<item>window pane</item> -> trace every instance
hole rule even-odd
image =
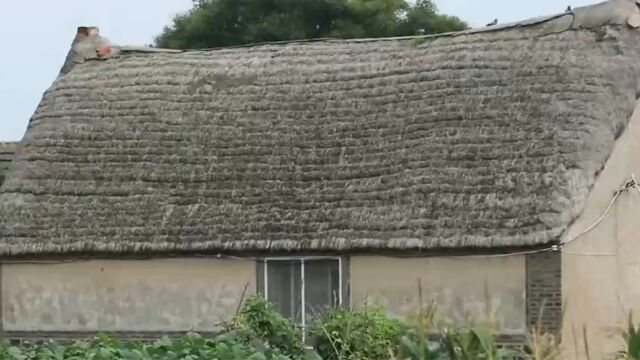
[[[282,314],[296,323],[301,323],[302,319],[301,314],[301,265],[300,261],[290,261],[270,260],[266,262],[267,278],[267,298],[275,307]]]
[[[340,289],[339,286],[340,282],[339,277],[339,261],[336,259],[328,259],[324,260],[317,260],[305,261],[305,321],[308,325],[323,312],[326,307],[339,305],[339,293]]]

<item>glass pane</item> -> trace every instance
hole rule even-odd
[[[339,305],[340,296],[339,279],[339,261],[336,259],[317,260],[305,261],[305,320],[306,324],[311,324],[313,320],[319,316],[327,307]]]
[[[266,262],[267,278],[267,298],[275,307],[282,314],[296,323],[301,323],[302,319],[301,302],[301,265],[300,261],[292,261],[270,260]]]

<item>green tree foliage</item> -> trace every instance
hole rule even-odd
[[[456,17],[440,14],[431,0],[419,0],[412,2],[405,0],[194,0],[193,9],[174,18],[172,23],[156,38],[156,46],[168,48],[206,48],[275,41],[329,37],[336,38],[358,38],[420,35],[462,30],[467,28],[467,24]]]

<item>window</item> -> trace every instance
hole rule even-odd
[[[321,258],[283,259],[273,258],[265,260],[263,270],[263,279],[259,279],[261,283],[260,289],[268,300],[285,316],[289,318],[304,329],[329,306],[338,306],[343,303],[342,262],[342,258]]]

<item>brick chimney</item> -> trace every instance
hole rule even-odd
[[[76,64],[80,64],[90,59],[105,58],[117,55],[117,49],[113,46],[109,40],[101,36],[100,36],[98,27],[90,27],[82,26],[77,28],[77,33],[72,43],[71,48],[61,69],[60,74],[61,75],[67,74]]]

